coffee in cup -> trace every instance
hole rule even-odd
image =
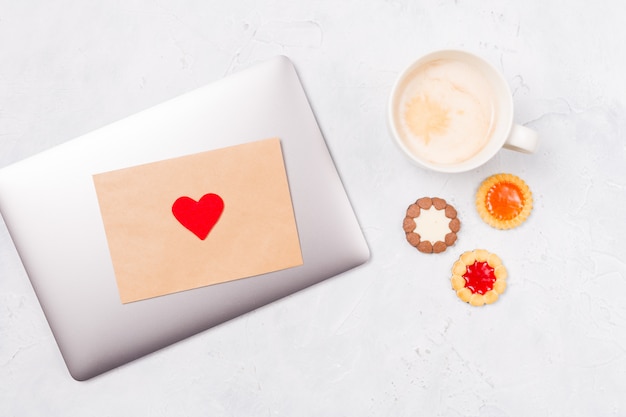
[[[420,58],[400,74],[393,88],[389,104],[388,121],[392,136],[403,151],[415,162],[425,167],[444,172],[460,172],[472,169],[486,162],[502,147],[529,153],[536,149],[537,133],[522,126],[513,124],[513,105],[511,93],[505,80],[491,65],[477,56],[461,51],[448,50],[435,52]]]

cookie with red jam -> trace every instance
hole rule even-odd
[[[451,284],[457,295],[461,300],[475,306],[480,306],[494,303],[505,290],[507,285],[507,271],[499,257],[495,254],[483,249],[476,249],[476,250],[464,252],[453,265],[452,270]]]

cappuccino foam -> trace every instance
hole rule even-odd
[[[488,80],[478,68],[466,62],[452,59],[437,59],[418,66],[406,77],[399,103],[400,107],[396,113],[396,123],[399,128],[402,139],[407,148],[418,157],[431,163],[444,165],[461,163],[472,158],[482,150],[490,140],[496,125],[496,96]]]

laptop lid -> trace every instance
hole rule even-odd
[[[0,210],[71,375],[78,380],[88,379],[364,263],[369,257],[368,247],[292,63],[286,57],[277,57],[80,137],[0,170]],[[205,285],[130,302],[122,302],[111,250],[94,180],[100,174],[256,142],[275,137],[279,142],[301,257],[300,263],[211,285]],[[274,256],[272,246],[265,249],[268,257]]]

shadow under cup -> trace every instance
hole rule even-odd
[[[513,100],[508,84],[501,74],[486,61],[470,53],[454,50],[443,50],[426,55],[414,62],[400,74],[393,87],[388,107],[388,124],[392,137],[406,155],[417,164],[437,171],[450,173],[467,171],[482,165],[494,156],[505,144],[513,126]]]

